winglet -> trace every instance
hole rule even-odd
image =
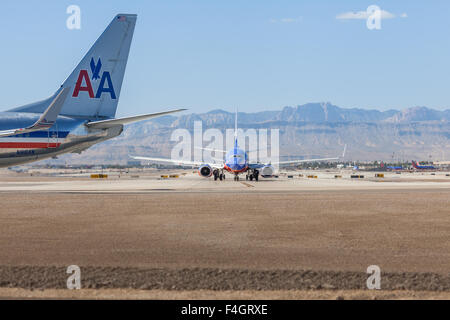
[[[14,135],[27,133],[51,128],[55,122],[61,110],[70,88],[66,87],[60,91],[37,121],[31,126],[24,128],[20,128],[8,130],[0,131],[0,137],[14,136]]]
[[[25,130],[32,130],[34,131],[38,129],[47,129],[53,126],[61,110],[68,93],[69,93],[70,87],[67,87],[62,89],[49,106],[37,121],[31,126],[26,128]]]

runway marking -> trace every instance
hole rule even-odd
[[[253,187],[255,186],[244,182],[241,182],[242,184],[248,187]]]

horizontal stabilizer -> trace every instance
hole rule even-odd
[[[115,126],[127,124],[139,121],[145,120],[162,116],[178,112],[188,110],[186,109],[178,109],[174,110],[156,113],[122,118],[104,120],[89,122],[85,124],[88,128],[99,129],[105,129],[110,128]]]

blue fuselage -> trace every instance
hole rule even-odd
[[[243,150],[238,148],[236,143],[235,142],[235,147],[226,154],[224,169],[232,173],[236,174],[247,171],[248,167],[248,157],[247,153]]]
[[[84,124],[87,119],[80,119],[64,116],[59,116],[51,129],[4,137],[0,137],[0,167],[7,167],[26,163],[56,156],[64,153],[73,152],[78,153],[88,148],[94,144],[116,136],[122,132],[122,126],[115,128],[100,130],[95,130],[87,128]],[[8,112],[0,112],[0,130],[5,130],[17,128],[24,128],[31,125],[38,120],[41,114],[36,113]]]

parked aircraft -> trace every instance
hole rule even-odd
[[[112,21],[90,49],[81,61],[53,96],[41,101],[15,108],[5,112],[0,112],[0,167],[5,167],[17,165],[52,157],[66,153],[80,153],[95,144],[115,137],[121,134],[124,125],[133,122],[156,117],[184,110],[179,109],[156,113],[123,118],[115,118],[119,97],[137,16],[133,14],[118,14]]]
[[[415,169],[420,170],[434,170],[437,168],[431,165],[420,165],[418,162],[412,161],[412,164]]]

